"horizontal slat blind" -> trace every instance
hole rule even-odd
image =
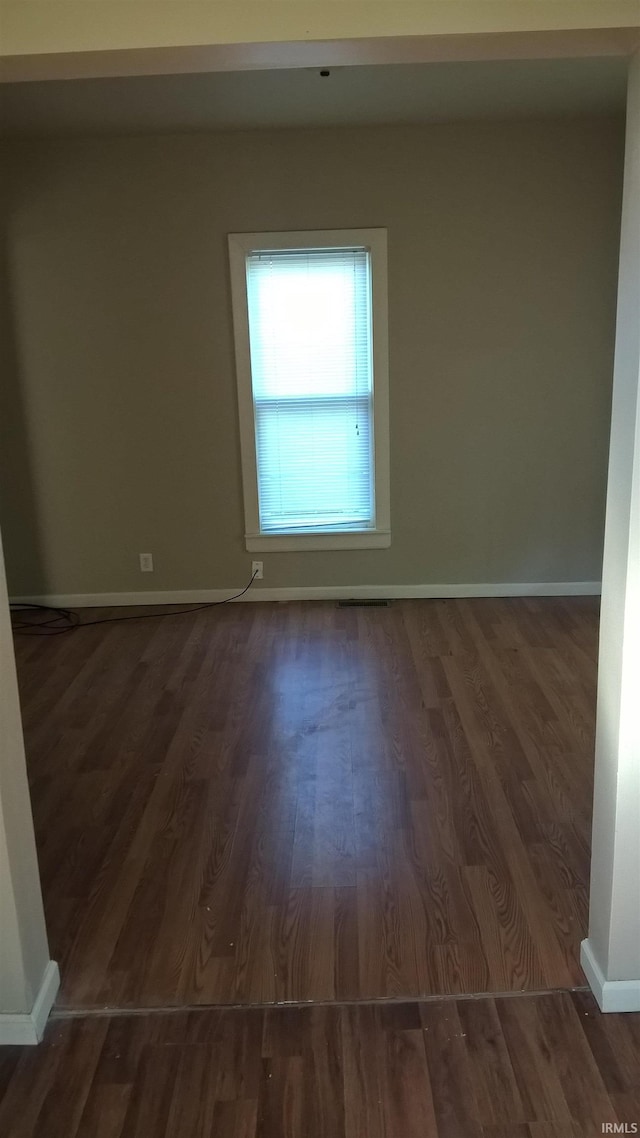
[[[246,265],[251,361],[256,437],[260,530],[264,533],[372,528],[375,524],[373,457],[373,400],[370,256],[366,249],[260,251],[248,255]]]

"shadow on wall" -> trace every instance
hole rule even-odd
[[[31,453],[21,380],[21,369],[12,296],[10,267],[6,239],[4,233],[0,242],[0,525],[3,537],[7,576],[10,595],[40,594],[47,591],[38,512],[34,490]]]

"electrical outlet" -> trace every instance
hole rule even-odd
[[[263,561],[252,561],[252,576],[254,580],[259,580],[263,579]]]
[[[150,553],[139,553],[140,572],[154,572],[153,559],[153,555]]]

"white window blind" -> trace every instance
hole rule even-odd
[[[246,256],[246,271],[252,387],[254,408],[260,532],[266,534],[367,530],[375,527],[371,271],[369,251],[361,248],[255,251]]]

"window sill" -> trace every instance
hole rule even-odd
[[[388,548],[392,544],[390,531],[375,530],[377,531],[362,531],[298,534],[245,534],[246,548],[248,552],[269,552],[348,550],[371,548]]]

